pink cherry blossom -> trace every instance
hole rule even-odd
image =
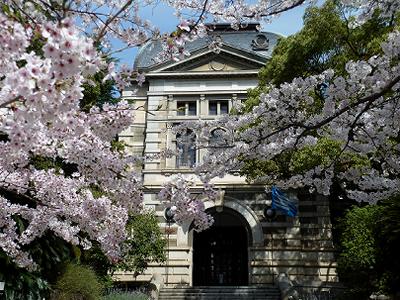
[[[174,33],[162,35],[157,27],[142,18],[142,12],[138,1],[107,0],[86,1],[6,0],[2,3],[8,7],[0,13],[0,249],[21,267],[33,269],[37,266],[26,250],[28,245],[48,231],[73,244],[87,249],[95,240],[112,261],[117,260],[121,251],[120,246],[126,237],[125,226],[130,212],[139,212],[142,208],[142,176],[134,170],[137,162],[148,159],[112,149],[111,143],[115,136],[130,126],[134,120],[135,107],[127,102],[90,109],[89,113],[81,111],[79,105],[83,95],[83,84],[90,82],[90,76],[103,69],[121,90],[133,80],[143,83],[146,75],[125,67],[116,72],[113,65],[106,62],[97,47],[109,52],[112,39],[121,39],[127,47],[139,46],[150,40],[159,39],[164,50],[157,61],[184,59],[190,53],[184,48],[187,42],[206,35],[211,30],[203,22],[211,19],[217,22],[228,22],[237,30],[244,21],[264,20],[306,2],[302,0],[274,1],[228,1],[173,0],[168,2],[181,20]],[[270,159],[287,150],[304,147],[316,142],[310,132],[339,141],[344,151],[365,155],[375,162],[380,162],[380,169],[368,167],[350,168],[336,175],[359,188],[347,191],[354,199],[376,201],[387,197],[400,190],[400,147],[393,140],[398,139],[400,126],[398,98],[400,83],[400,32],[393,31],[382,46],[382,54],[365,61],[347,62],[347,74],[341,77],[328,70],[317,76],[296,79],[279,87],[270,87],[269,92],[260,97],[260,103],[252,112],[234,116],[224,116],[216,121],[185,124],[198,133],[198,144],[207,148],[208,134],[212,128],[223,127],[229,148],[210,147],[203,164],[195,169],[204,184],[203,193],[192,193],[190,180],[180,175],[166,183],[158,197],[167,205],[176,207],[175,216],[176,223],[193,222],[196,231],[210,227],[213,220],[204,210],[204,200],[216,198],[216,192],[209,183],[212,178],[240,169],[243,163],[239,158]],[[334,171],[331,166],[317,166],[284,180],[267,175],[261,180],[287,187],[307,186],[324,194],[329,193]],[[346,4],[359,7],[358,22],[365,22],[377,9],[386,17],[399,11],[399,1],[341,0]],[[309,116],[301,110],[302,104],[312,105],[314,100],[310,95],[320,83],[329,83],[322,112]],[[57,168],[42,169],[35,167],[33,160],[39,157],[60,160],[76,168],[73,174],[65,174]],[[33,39],[39,37],[42,51],[34,52],[29,47]],[[22,218],[29,225],[21,232],[14,218]],[[216,52],[220,48],[217,40],[209,46]],[[102,196],[94,195],[93,186],[102,191]],[[15,15],[27,19],[22,24]],[[167,149],[163,155],[172,155]]]

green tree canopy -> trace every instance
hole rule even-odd
[[[309,7],[306,11],[304,17],[304,26],[300,32],[286,38],[281,38],[275,48],[271,59],[260,72],[260,85],[271,83],[278,85],[292,80],[297,77],[304,77],[321,73],[327,69],[333,69],[337,73],[342,74],[346,63],[350,60],[366,59],[381,52],[380,46],[394,26],[394,20],[389,20],[376,16],[361,26],[352,27],[353,18],[349,16],[349,9],[330,0],[320,7]]]
[[[254,106],[259,103],[261,94],[268,91],[272,85],[278,86],[286,82],[290,82],[297,77],[305,77],[319,74],[328,69],[332,69],[336,74],[343,75],[345,71],[345,65],[348,61],[366,59],[381,52],[381,44],[398,24],[399,15],[395,18],[388,19],[381,17],[377,14],[361,26],[351,26],[354,19],[351,15],[352,10],[333,0],[328,0],[320,7],[315,6],[307,8],[304,17],[304,26],[301,31],[289,37],[280,39],[273,51],[272,57],[260,71],[259,76],[259,85],[254,89],[249,90],[244,112],[251,112]],[[253,160],[247,160],[245,166],[240,172],[251,181],[262,178],[264,174],[272,174],[277,178],[287,178],[294,173],[300,174],[303,170],[322,165],[326,167],[334,165],[338,171],[352,166],[361,167],[367,166],[371,163],[368,157],[360,155],[341,153],[342,144],[338,141],[333,141],[325,138],[320,140],[313,146],[297,151],[295,147],[290,151],[278,155],[272,160],[267,161]],[[324,87],[320,86],[311,96],[316,99],[315,104],[311,107],[304,103],[304,113],[310,116],[322,110],[324,102]],[[318,138],[317,131],[314,136]]]
[[[391,294],[399,291],[400,281],[400,261],[397,256],[400,250],[400,225],[399,221],[400,211],[400,197],[397,196],[382,202],[378,205],[369,205],[362,207],[355,206],[348,210],[345,215],[340,221],[339,226],[341,230],[340,243],[340,253],[338,261],[338,269],[341,280],[349,287],[349,292],[354,296],[365,299],[373,292]]]

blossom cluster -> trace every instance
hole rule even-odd
[[[49,231],[72,244],[89,247],[92,241],[97,241],[110,259],[118,259],[122,241],[126,238],[125,225],[130,211],[140,211],[142,204],[142,189],[141,176],[133,170],[137,161],[143,159],[112,148],[112,139],[133,122],[134,107],[125,102],[91,109],[88,113],[81,111],[79,105],[83,95],[83,84],[90,83],[89,77],[103,69],[121,87],[134,79],[143,83],[144,75],[125,68],[119,73],[112,64],[108,64],[97,48],[110,49],[111,38],[123,39],[127,47],[140,45],[151,39],[163,39],[165,58],[183,59],[186,54],[185,43],[207,33],[206,20],[227,21],[237,30],[243,21],[267,18],[301,4],[305,0],[269,1],[226,1],[174,0],[167,3],[175,9],[181,21],[176,32],[170,35],[161,35],[158,29],[142,18],[138,1],[106,0],[89,1],[5,0],[0,15],[0,249],[21,267],[32,268],[36,266],[27,250],[30,243]],[[337,175],[360,189],[349,192],[357,199],[368,197],[376,199],[384,198],[399,190],[400,152],[398,140],[399,130],[400,32],[393,32],[382,46],[383,54],[364,61],[348,62],[346,76],[338,76],[329,70],[318,76],[295,80],[279,87],[271,87],[251,113],[225,117],[213,122],[202,122],[190,125],[201,143],[209,140],[204,135],[213,128],[224,127],[229,147],[211,147],[208,155],[196,170],[205,184],[204,195],[191,194],[190,181],[180,176],[165,184],[159,198],[177,207],[175,218],[179,224],[193,221],[197,231],[212,225],[212,219],[204,211],[203,197],[214,198],[216,193],[208,183],[212,178],[240,168],[246,158],[268,160],[291,149],[301,149],[325,137],[338,141],[342,147],[342,152],[367,157],[372,163],[368,166],[349,168]],[[328,193],[334,171],[333,164],[314,167],[277,183],[289,187],[310,186],[324,194]],[[385,16],[395,13],[399,8],[398,1],[341,0],[346,3],[360,4],[360,21],[370,16],[377,7]],[[315,98],[310,96],[322,83],[327,85],[323,108],[311,115],[304,108],[316,105]],[[73,173],[54,166],[40,167],[34,162],[39,158],[51,161],[57,160],[72,168]],[[21,228],[17,219],[21,219],[28,226]],[[218,50],[218,40],[210,47]]]
[[[1,237],[0,248],[21,267],[35,268],[35,263],[29,255],[25,246],[49,231],[70,243],[84,247],[90,246],[91,241],[97,241],[110,259],[118,259],[121,243],[125,238],[125,226],[130,210],[140,210],[142,201],[140,176],[129,170],[129,166],[133,164],[134,158],[112,151],[111,141],[121,130],[126,129],[133,120],[132,109],[127,103],[122,102],[115,106],[105,105],[102,109],[94,108],[88,113],[81,112],[79,105],[82,95],[82,85],[87,77],[101,69],[104,64],[92,41],[82,36],[70,18],[66,18],[59,22],[48,21],[25,28],[7,15],[0,13],[1,44],[0,49],[0,76],[1,80],[0,95],[0,132],[4,138],[0,142],[0,186],[1,202],[0,233]],[[64,174],[63,169],[39,167],[34,162],[38,157],[51,161],[60,160],[74,168],[73,174]],[[41,51],[28,50],[33,38],[39,36],[42,40]],[[96,186],[104,195],[96,198],[92,191]],[[17,227],[16,217],[28,225],[24,228]]]
[[[226,115],[214,121],[206,121],[186,125],[198,135],[198,147],[208,147],[208,155],[203,159],[204,163],[197,167],[196,172],[201,176],[207,174],[207,180],[216,176],[223,176],[227,173],[242,168],[248,160],[272,161],[281,154],[304,151],[325,140],[330,140],[340,145],[340,151],[328,161],[322,161],[319,165],[311,164],[304,164],[301,170],[291,169],[291,176],[283,177],[276,173],[264,174],[259,180],[286,188],[295,188],[306,187],[321,194],[329,195],[335,177],[346,190],[349,197],[361,201],[375,202],[397,193],[400,188],[400,146],[398,142],[400,119],[399,103],[400,75],[400,31],[393,31],[382,45],[382,54],[374,56],[364,61],[349,61],[346,65],[346,75],[336,75],[332,70],[328,70],[319,75],[303,78],[296,78],[290,83],[285,83],[278,87],[270,86],[267,92],[261,95],[259,104],[249,113],[244,112],[236,115]],[[233,134],[235,140],[226,147],[212,147],[207,141],[207,137],[213,128],[225,128],[226,141]],[[314,93],[322,84],[326,87],[322,103]],[[349,163],[355,158],[357,163]],[[219,133],[224,135],[224,130]]]
[[[170,181],[165,183],[163,188],[157,197],[168,207],[174,207],[174,213],[175,211],[174,219],[178,225],[189,224],[193,224],[195,231],[201,231],[207,229],[213,224],[213,217],[205,212],[205,208],[204,201],[209,200],[214,201],[217,196],[217,192],[213,188],[211,184],[205,183],[202,191],[194,194],[190,187],[194,184],[194,181],[179,174],[172,177]]]

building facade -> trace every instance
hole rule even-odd
[[[299,214],[293,218],[280,214],[272,221],[268,221],[263,214],[264,208],[271,204],[271,196],[266,194],[263,186],[248,185],[242,177],[232,174],[214,180],[215,187],[220,190],[220,195],[215,202],[204,202],[208,212],[213,215],[215,222],[211,229],[198,233],[193,231],[190,224],[179,226],[167,222],[164,217],[164,206],[156,197],[162,185],[171,176],[178,173],[190,175],[192,166],[201,162],[205,150],[192,147],[190,141],[182,145],[172,131],[174,125],[185,121],[201,119],[208,120],[229,112],[236,101],[244,101],[248,89],[256,86],[258,70],[266,64],[279,37],[272,33],[258,31],[256,24],[251,24],[239,31],[232,31],[228,25],[216,25],[211,38],[219,42],[219,51],[209,49],[210,37],[205,37],[188,44],[189,57],[180,61],[158,63],[153,60],[163,48],[158,42],[149,42],[140,49],[135,61],[136,69],[146,73],[146,82],[134,94],[132,90],[125,90],[122,97],[133,101],[144,110],[138,110],[134,126],[119,136],[134,153],[149,155],[157,154],[166,149],[180,149],[178,157],[156,159],[146,162],[142,169],[145,188],[145,205],[155,211],[159,219],[161,229],[168,241],[168,261],[162,265],[151,265],[144,274],[136,277],[128,273],[114,274],[120,281],[149,281],[157,275],[166,286],[243,285],[258,285],[274,283],[277,274],[286,273],[290,279],[300,284],[318,284],[337,281],[328,200],[321,196],[302,195],[297,193],[290,195],[298,202]]]

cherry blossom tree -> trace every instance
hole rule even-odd
[[[108,73],[103,80],[113,79],[121,89],[135,79],[140,84],[145,78],[124,66],[117,72],[113,63],[108,63],[103,52],[118,51],[110,48],[112,39],[121,39],[127,47],[139,46],[150,39],[161,39],[166,49],[160,59],[176,59],[186,54],[184,50],[185,42],[207,33],[203,22],[211,16],[216,20],[228,20],[236,27],[245,19],[266,17],[300,4],[305,0],[260,3],[247,6],[240,2],[227,3],[223,1],[171,1],[166,3],[174,8],[181,21],[174,33],[162,35],[157,27],[141,18],[141,5],[157,5],[149,0],[142,3],[129,0],[93,1],[5,0],[0,15],[0,184],[0,250],[19,266],[31,270],[38,269],[29,252],[29,244],[49,232],[69,243],[86,249],[95,241],[112,261],[120,257],[120,246],[126,237],[125,226],[129,214],[140,212],[142,205],[142,189],[141,176],[135,170],[135,166],[144,159],[113,148],[112,142],[115,136],[134,122],[135,106],[123,101],[115,105],[105,104],[101,107],[80,109],[80,102],[83,97],[83,87],[91,84],[91,78],[99,71]],[[205,212],[202,202],[191,197],[187,187],[188,181],[178,177],[173,183],[167,183],[159,198],[177,207],[176,220],[194,221],[196,229],[201,230],[209,226],[213,222]],[[63,168],[54,163],[44,167],[36,163],[42,159],[61,162]],[[215,195],[207,183],[205,194],[211,197]],[[183,18],[187,11],[192,12],[191,17]]]
[[[134,122],[135,106],[123,101],[115,105],[107,104],[83,112],[79,105],[83,95],[83,86],[90,83],[90,77],[102,69],[120,88],[134,80],[142,83],[144,76],[126,68],[118,73],[112,63],[107,63],[99,47],[110,51],[111,39],[122,39],[127,47],[138,46],[151,39],[162,39],[165,51],[159,59],[179,59],[187,55],[184,46],[186,42],[207,34],[206,20],[230,22],[237,29],[244,21],[264,19],[302,4],[305,0],[268,1],[174,0],[164,2],[174,8],[180,21],[175,32],[162,35],[157,27],[141,18],[141,6],[156,5],[158,1],[104,0],[89,1],[83,0],[4,0],[0,17],[0,249],[19,266],[32,270],[38,267],[29,254],[29,244],[49,232],[72,244],[87,248],[95,241],[112,261],[120,257],[120,245],[126,236],[125,227],[129,213],[140,211],[142,203],[142,189],[141,176],[135,170],[135,165],[145,158],[114,150],[111,143],[115,136]],[[250,114],[226,117],[214,123],[193,124],[200,137],[209,127],[222,125],[235,136],[234,142],[227,138],[229,147],[211,149],[206,161],[212,168],[202,165],[196,170],[206,186],[204,193],[210,197],[216,196],[209,184],[210,178],[240,167],[243,158],[256,157],[268,160],[291,149],[306,149],[325,137],[337,141],[341,148],[338,158],[349,152],[369,159],[371,164],[362,168],[350,168],[341,173],[344,178],[367,190],[373,186],[377,198],[386,197],[399,187],[398,130],[399,32],[394,31],[382,46],[383,54],[365,61],[349,62],[347,66],[348,76],[339,77],[329,70],[319,75],[270,88]],[[192,197],[186,180],[178,177],[166,185],[159,198],[177,207],[176,220],[193,221],[200,231],[212,223],[201,202]],[[312,167],[306,172],[276,183],[284,186],[310,185],[324,193],[328,192],[333,170],[329,164]],[[360,6],[359,22],[368,17],[377,9],[383,14],[390,15],[399,9],[397,1],[345,1]],[[315,103],[314,87],[323,83],[328,85],[322,109],[311,110]],[[55,166],[44,168],[35,164],[36,158],[59,160],[73,170],[69,172]],[[373,166],[374,159],[383,155],[384,159],[380,169]],[[97,195],[93,190],[100,190],[102,195]],[[271,174],[266,180],[275,180]],[[364,194],[353,192],[355,196]]]
[[[189,124],[185,124],[199,136],[198,146],[209,148],[208,155],[204,160],[204,164],[197,167],[196,172],[205,180],[245,168],[248,161],[257,161],[264,170],[263,175],[252,179],[270,186],[274,184],[286,189],[308,188],[321,194],[328,195],[332,192],[333,179],[340,184],[349,198],[374,203],[397,194],[400,188],[400,139],[399,123],[400,39],[399,25],[397,23],[381,45],[380,52],[363,60],[346,62],[344,74],[337,74],[331,69],[306,78],[296,78],[291,82],[285,82],[277,86],[270,84],[264,87],[258,103],[249,111],[238,102],[236,108],[237,114],[224,116],[218,120]],[[357,15],[353,18],[352,27],[362,24],[378,13],[392,21],[398,13],[399,3],[395,1],[342,1],[347,5],[352,5],[358,8]],[[209,145],[208,140],[211,130],[217,127],[225,128],[220,145]]]

